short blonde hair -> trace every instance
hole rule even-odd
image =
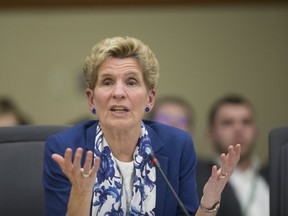
[[[83,69],[85,79],[89,88],[94,89],[97,81],[99,68],[104,61],[109,58],[126,58],[131,57],[135,59],[139,64],[142,69],[143,76],[145,84],[148,90],[156,89],[157,87],[159,76],[159,63],[151,49],[141,41],[135,38],[131,37],[114,37],[110,38],[107,38],[101,41],[94,46],[91,50],[85,61]]]

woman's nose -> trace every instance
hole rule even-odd
[[[114,90],[113,91],[113,97],[116,98],[124,98],[125,96],[125,92],[124,85],[121,83],[117,83],[115,86]]]

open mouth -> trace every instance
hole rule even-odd
[[[110,109],[112,110],[110,111],[117,113],[122,113],[130,111],[126,108],[124,107],[114,107]]]

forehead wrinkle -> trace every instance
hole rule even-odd
[[[114,58],[110,58],[105,61],[104,61],[100,67],[104,65],[109,67],[113,67],[113,66],[122,68],[123,67],[135,67],[135,66],[139,68],[141,68],[139,64],[135,59],[131,58],[121,59]]]
[[[102,78],[118,76],[118,75],[126,77],[127,76],[143,77],[142,70],[142,69],[139,64],[135,60],[123,62],[124,61],[114,61],[114,59],[109,59],[102,64],[99,69],[99,76],[103,77]]]
[[[129,72],[123,72],[119,74],[121,74],[125,77],[132,76],[138,77],[141,76],[141,73],[136,72],[132,71],[127,71]],[[113,77],[114,75],[113,73],[105,72],[103,74],[102,72],[99,76],[103,78],[109,77]],[[115,74],[117,75],[120,73]]]

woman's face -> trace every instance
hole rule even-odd
[[[145,107],[148,106],[151,110],[154,104],[155,95],[155,91],[153,90],[148,91],[143,78],[142,69],[134,58],[126,58],[122,59],[116,58],[109,58],[103,62],[98,71],[98,78],[94,90],[88,89],[86,91],[91,111],[95,107],[98,116],[101,123],[101,127],[122,129],[126,130],[135,127],[139,127],[144,113]]]

